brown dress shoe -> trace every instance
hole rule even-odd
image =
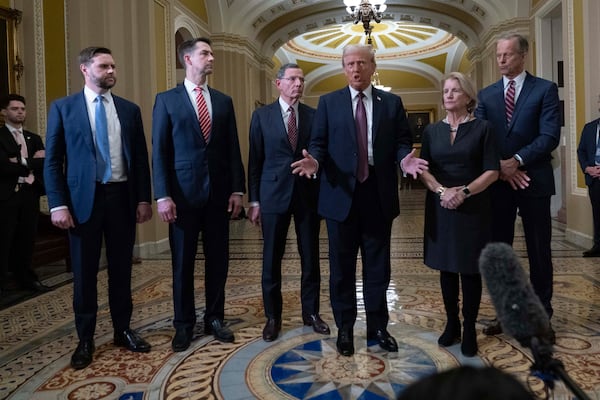
[[[503,331],[502,327],[500,323],[497,319],[493,319],[495,320],[492,320],[491,324],[486,327],[483,329],[483,333],[488,336],[492,336],[497,335],[502,333]]]
[[[305,326],[312,326],[315,333],[330,335],[330,329],[327,323],[322,320],[319,314],[312,314],[310,315],[303,315],[303,322]]]
[[[281,329],[281,321],[269,318],[267,321],[263,330],[263,340],[267,342],[274,341],[278,336]]]

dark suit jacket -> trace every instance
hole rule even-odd
[[[245,192],[245,180],[232,99],[228,96],[209,87],[213,114],[212,118],[211,137],[208,145],[205,143],[194,108],[183,85],[179,85],[173,89],[157,94],[153,111],[153,128],[152,132],[153,148],[153,178],[155,199],[170,196],[178,207],[200,207],[206,204],[210,196],[213,201],[226,203],[233,192]]]
[[[15,192],[15,188],[18,182],[18,178],[28,176],[31,168],[35,177],[34,186],[38,195],[44,194],[43,173],[43,168],[44,158],[33,158],[34,153],[40,150],[44,150],[43,142],[40,136],[27,130],[23,130],[28,152],[27,167],[19,163],[10,162],[9,158],[17,157],[20,161],[21,155],[18,145],[9,129],[5,126],[0,128],[0,201],[9,199]]]
[[[558,90],[556,84],[550,81],[536,77],[528,73],[516,103],[512,119],[509,125],[506,124],[503,79],[481,90],[478,95],[478,104],[475,114],[477,118],[486,119],[492,123],[501,147],[501,159],[508,159],[517,154],[521,156],[524,162],[522,169],[526,171],[531,180],[528,188],[518,191],[526,196],[549,196],[555,194],[555,186],[553,173],[551,152],[558,146],[560,137],[559,104]]]
[[[586,185],[591,185],[594,178],[587,174],[585,174],[585,168],[589,166],[595,166],[595,157],[597,145],[596,139],[597,129],[600,122],[600,118],[586,124],[583,128],[577,152],[579,164],[585,176]]]
[[[83,91],[60,99],[52,103],[49,114],[46,141],[46,154],[44,174],[49,205],[50,209],[64,205],[68,206],[77,223],[85,223],[90,217],[94,201],[96,185],[96,151]],[[130,211],[135,215],[138,202],[151,202],[150,172],[148,162],[147,151],[140,109],[136,104],[112,94],[121,127],[121,137],[130,196]]]
[[[250,202],[259,201],[261,212],[268,213],[283,213],[288,212],[292,197],[295,187],[299,194],[299,198],[306,202],[309,208],[316,210],[318,191],[318,181],[292,174],[291,164],[302,157],[302,150],[308,147],[315,109],[301,103],[298,106],[299,123],[298,128],[298,141],[295,153],[292,149],[287,136],[287,129],[284,125],[279,101],[274,102],[253,112],[250,128],[250,145],[248,178]]]
[[[337,221],[344,221],[349,213],[356,183],[357,153],[356,129],[353,113],[350,89],[346,88],[321,96],[313,124],[313,130],[309,152],[318,160],[321,173],[321,180],[318,211],[323,217]],[[374,165],[378,184],[379,193],[374,193],[379,199],[385,216],[391,220],[399,214],[398,181],[398,167],[400,162],[412,149],[412,137],[401,98],[396,95],[373,88],[373,124],[372,128]]]

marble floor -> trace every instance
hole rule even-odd
[[[69,367],[70,357],[77,343],[72,314],[72,288],[69,282],[60,285],[54,276],[46,282],[57,285],[54,291],[31,298],[0,311],[0,399],[233,399],[395,399],[406,385],[426,375],[459,365],[491,365],[511,374],[531,388],[538,398],[547,398],[544,382],[530,374],[531,353],[506,334],[487,338],[480,330],[495,313],[488,294],[484,289],[478,327],[479,354],[472,358],[463,358],[459,344],[445,349],[437,346],[437,338],[444,327],[444,314],[437,274],[422,264],[423,190],[401,190],[401,217],[395,220],[392,239],[392,279],[388,294],[390,313],[389,331],[399,340],[399,353],[387,353],[366,339],[364,310],[360,306],[355,331],[356,354],[349,358],[339,356],[335,349],[336,330],[329,336],[322,336],[303,326],[299,306],[299,262],[291,230],[283,268],[284,315],[282,337],[268,344],[260,338],[264,321],[260,284],[261,262],[260,231],[244,220],[231,221],[230,270],[226,294],[226,322],[237,336],[234,343],[223,344],[203,334],[202,323],[198,324],[192,346],[185,352],[173,353],[169,344],[173,335],[170,254],[164,253],[133,265],[134,310],[132,324],[153,346],[151,353],[135,354],[112,345],[112,330],[107,302],[105,271],[99,275],[99,308],[94,361],[88,368],[76,371]],[[555,289],[553,326],[558,334],[553,356],[562,362],[573,381],[593,399],[600,399],[600,259],[581,258],[581,248],[566,241],[560,225],[555,224],[552,243],[555,273]],[[322,317],[334,327],[327,286],[328,272],[326,231],[323,224],[321,244],[321,267],[323,279],[321,298]],[[199,252],[195,282],[199,321],[203,312],[203,256]],[[523,235],[518,226],[514,249],[526,267]],[[555,399],[571,399],[570,391],[558,380],[551,395]],[[357,294],[361,302],[360,279]]]

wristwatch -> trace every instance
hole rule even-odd
[[[464,193],[466,197],[468,197],[472,194],[471,193],[469,189],[468,186],[463,186],[462,188],[462,192]]]

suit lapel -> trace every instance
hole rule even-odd
[[[354,115],[353,102],[352,95],[348,86],[347,87],[339,91],[340,96],[340,100],[339,104],[341,105],[340,110],[342,110],[339,114],[341,119],[343,117],[347,126],[347,131],[353,144],[357,149],[357,133]],[[344,118],[344,115],[349,115],[342,111],[345,109],[349,111],[350,118]],[[332,112],[336,112],[335,110]]]
[[[374,146],[376,136],[377,131],[378,133],[381,113],[382,108],[383,104],[382,98],[378,90],[372,87],[372,107],[373,105],[372,112],[372,142]]]
[[[93,154],[95,154],[95,145],[93,137],[92,129],[90,123],[87,106],[86,99],[83,91],[81,91],[75,100],[74,105],[75,115],[82,115],[78,122],[80,126],[80,131],[85,134],[83,136],[86,144]]]
[[[203,138],[196,112],[195,108],[195,104],[192,104],[191,100],[185,87],[182,83],[176,87],[178,100],[182,103],[182,107],[188,109],[187,114],[191,116],[197,123],[192,125],[194,126],[194,132],[198,135]],[[212,102],[213,94],[211,90],[211,100]],[[215,129],[211,129],[211,136],[213,133]],[[213,117],[214,115],[214,106],[213,108]],[[214,122],[213,125],[214,128]]]

